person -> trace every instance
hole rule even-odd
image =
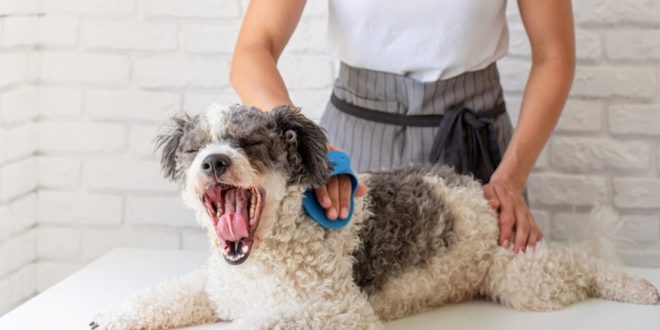
[[[531,69],[523,97],[517,126],[514,131],[505,108],[496,63],[508,51],[508,29],[505,14],[506,0],[387,0],[329,0],[328,36],[341,65],[330,100],[321,120],[321,125],[327,130],[330,143],[348,153],[358,171],[383,169],[410,163],[436,163],[454,166],[459,172],[472,174],[483,182],[484,197],[498,213],[500,231],[499,244],[508,247],[511,242],[516,253],[534,245],[544,237],[526,203],[525,188],[530,171],[557,122],[568,95],[575,69],[574,27],[570,0],[518,0],[519,12],[531,46]],[[305,4],[305,0],[251,0],[239,34],[232,61],[231,82],[242,102],[265,110],[281,105],[293,105],[277,66],[278,59],[298,23]],[[345,176],[336,176],[315,192],[329,219],[345,218],[350,200],[350,181]],[[356,195],[364,195],[367,189],[361,186]]]

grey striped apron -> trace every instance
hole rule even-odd
[[[482,70],[465,73],[453,78],[426,83],[401,75],[352,67],[342,62],[338,77],[335,82],[332,96],[321,119],[321,126],[326,129],[330,143],[336,145],[351,156],[353,169],[360,172],[364,171],[386,169],[412,163],[425,164],[431,163],[452,165],[461,173],[469,173],[486,183],[502,156],[511,137],[513,130],[510,119],[504,108],[504,102],[497,68],[494,63]]]

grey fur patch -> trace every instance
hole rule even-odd
[[[330,173],[329,163],[327,159],[327,139],[321,127],[304,116],[298,108],[290,107],[278,107],[269,112],[265,112],[253,107],[234,105],[229,108],[228,113],[223,113],[222,131],[212,132],[205,115],[192,117],[186,114],[180,114],[172,117],[169,130],[156,138],[156,147],[162,149],[161,165],[166,178],[177,181],[181,179],[186,170],[191,164],[198,151],[212,142],[211,134],[216,134],[218,142],[226,143],[243,152],[253,168],[260,173],[271,171],[281,172],[288,178],[290,184],[304,184],[312,186],[318,186],[326,182]]]
[[[301,111],[297,108],[284,106],[275,108],[271,111],[277,126],[287,145],[288,162],[292,169],[291,181],[294,183],[305,184],[315,187],[321,186],[327,182],[331,170],[327,155],[327,147],[328,141],[326,136],[321,127],[303,115]]]
[[[405,270],[423,264],[441,250],[450,248],[457,240],[453,230],[454,217],[440,196],[434,193],[433,188],[424,178],[426,176],[444,174],[451,180],[460,178],[452,170],[447,171],[437,167],[423,166],[409,166],[381,172],[372,172],[365,183],[368,187],[372,216],[366,219],[359,233],[361,245],[353,254],[355,260],[353,271],[354,280],[359,287],[369,295],[381,289],[388,279],[396,276]]]
[[[190,165],[196,154],[201,148],[210,142],[210,137],[205,123],[201,120],[199,115],[193,117],[184,113],[173,116],[170,120],[170,124],[168,130],[158,135],[155,140],[156,149],[162,148],[161,163],[161,167],[165,177],[174,181],[181,179],[186,168]]]

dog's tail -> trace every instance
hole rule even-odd
[[[625,302],[645,304],[660,304],[660,297],[655,287],[644,279],[629,275],[619,269],[623,261],[623,257],[630,248],[633,242],[622,235],[623,220],[613,208],[605,206],[597,206],[590,212],[586,226],[591,237],[586,241],[576,245],[575,248],[591,257],[588,262],[596,269],[594,273],[594,291],[592,295],[605,299]]]

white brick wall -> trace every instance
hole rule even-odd
[[[0,0],[0,315],[35,294],[37,290],[36,212],[37,162],[35,155],[37,148],[39,128],[36,122],[38,114],[38,92],[35,71],[29,67],[37,53],[36,46],[39,40],[39,15],[41,14],[39,1],[29,0]]]
[[[175,185],[162,180],[151,142],[161,124],[172,114],[180,111],[199,112],[212,102],[232,103],[238,101],[228,83],[231,55],[247,0],[0,0],[0,315],[37,291],[43,290],[113,247],[123,246],[186,249],[207,249],[206,238],[179,200]],[[570,240],[589,236],[584,221],[593,205],[612,205],[625,223],[620,234],[635,242],[625,258],[632,264],[660,266],[660,1],[636,0],[576,0],[575,7],[578,67],[572,93],[556,132],[537,163],[528,188],[533,211],[548,238]],[[312,119],[321,118],[337,68],[325,42],[327,0],[309,2],[299,26],[279,64],[292,97]],[[516,0],[510,0],[511,54],[499,63],[509,109],[515,119],[530,68],[530,48],[515,7]]]

